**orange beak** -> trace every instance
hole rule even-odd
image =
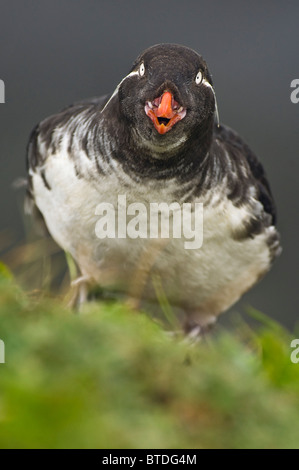
[[[147,102],[145,107],[145,111],[152,121],[157,131],[162,135],[169,131],[172,127],[186,115],[186,110],[179,106],[179,105],[174,99],[173,95],[168,90],[162,94],[162,96],[156,99],[152,102]]]

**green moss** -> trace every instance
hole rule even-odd
[[[247,331],[230,332],[220,330],[194,347],[179,339],[172,339],[155,323],[143,313],[137,313],[118,303],[92,303],[86,306],[82,315],[74,315],[56,299],[28,296],[3,272],[0,276],[0,337],[5,343],[6,364],[0,364],[0,447],[5,448],[265,448],[299,447],[299,366],[290,362],[290,335],[283,329],[265,322],[258,333]]]

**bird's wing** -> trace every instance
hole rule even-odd
[[[39,136],[41,136],[46,146],[46,151],[48,146],[50,147],[54,131],[57,127],[62,126],[79,114],[89,109],[96,108],[100,111],[104,106],[109,96],[105,95],[106,96],[92,98],[82,101],[77,102],[65,108],[60,112],[45,119],[35,126],[30,135],[27,150],[27,169],[28,173],[35,170],[36,167],[43,164],[46,157],[45,152],[41,152],[37,141]]]
[[[277,219],[275,203],[272,194],[269,183],[266,176],[264,168],[250,148],[235,131],[226,126],[221,125],[220,128],[216,127],[216,135],[219,140],[225,143],[227,148],[231,147],[246,159],[248,165],[252,176],[256,183],[258,190],[258,199],[263,206],[266,213],[272,216],[272,224],[275,225]]]
[[[60,112],[45,119],[35,126],[30,135],[27,148],[26,166],[27,166],[28,179],[25,203],[25,213],[31,213],[40,226],[44,226],[43,217],[35,203],[35,198],[32,185],[32,176],[34,172],[39,171],[47,186],[47,181],[44,175],[43,166],[49,154],[53,152],[53,148],[56,144],[54,134],[55,129],[68,124],[73,119],[81,113],[90,110],[91,112],[96,108],[97,111],[101,111],[110,95],[107,95],[99,97],[95,97],[82,101],[77,102],[65,108]],[[41,137],[42,145],[40,143],[39,137]]]

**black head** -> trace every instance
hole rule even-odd
[[[119,107],[122,118],[144,146],[163,152],[180,146],[194,135],[204,134],[213,127],[215,108],[216,104],[212,81],[207,65],[200,55],[191,49],[183,46],[172,44],[160,44],[151,47],[143,52],[136,60],[130,72],[119,84],[113,96],[119,103]]]

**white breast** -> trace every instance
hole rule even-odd
[[[274,227],[270,227],[257,236],[239,241],[233,238],[232,233],[244,224],[250,215],[248,206],[237,208],[220,192],[206,205],[207,198],[198,198],[197,202],[203,203],[203,244],[198,250],[189,250],[184,247],[185,239],[132,239],[128,238],[100,239],[96,236],[95,227],[99,217],[96,213],[96,207],[103,202],[108,202],[117,207],[117,195],[126,193],[127,203],[141,202],[147,205],[151,202],[164,202],[169,203],[173,201],[174,182],[157,188],[126,186],[122,186],[119,174],[95,178],[77,178],[73,163],[66,151],[48,158],[43,169],[51,190],[47,189],[39,172],[33,174],[33,187],[37,205],[44,217],[51,235],[63,249],[71,253],[78,263],[83,275],[87,276],[104,286],[113,286],[133,297],[151,299],[156,298],[155,280],[159,279],[164,292],[170,303],[184,309],[187,314],[202,324],[228,308],[268,270],[270,263],[269,251],[266,241]],[[98,175],[93,163],[84,156],[89,161],[83,162],[89,174]],[[128,177],[123,173],[122,177],[129,184]]]

